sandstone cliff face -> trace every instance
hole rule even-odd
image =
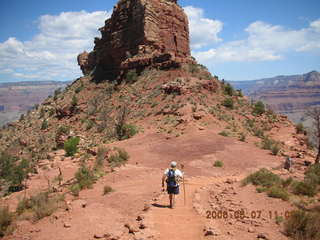
[[[102,38],[96,38],[94,50],[90,53],[83,53],[78,56],[78,62],[84,74],[89,74],[92,70],[96,76],[116,76],[131,69],[141,70],[148,66],[152,66],[162,68],[178,67],[181,63],[188,62],[192,62],[190,54],[189,41],[188,19],[181,7],[177,5],[177,1],[163,0],[120,0],[115,7],[111,18],[106,21],[104,27],[100,28]]]

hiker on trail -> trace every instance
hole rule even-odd
[[[288,156],[287,156],[284,166],[285,169],[289,171],[290,171],[291,166],[292,168],[293,163],[292,158]]]
[[[171,162],[170,167],[171,168],[166,169],[162,178],[162,187],[164,192],[164,183],[166,180],[167,186],[167,192],[169,195],[170,204],[170,208],[174,208],[175,204],[175,195],[178,195],[179,193],[179,182],[183,179],[183,175],[181,171],[178,169],[177,168],[177,163],[175,162]]]

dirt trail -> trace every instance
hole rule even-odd
[[[173,240],[178,240],[183,239],[188,240],[201,239],[204,223],[204,219],[200,216],[197,213],[193,207],[193,197],[196,191],[199,186],[197,185],[190,184],[190,181],[186,181],[185,185],[186,187],[186,202],[184,205],[184,199],[183,188],[181,185],[181,193],[176,199],[176,209],[171,209],[167,207],[169,202],[167,194],[162,194],[160,200],[152,207],[151,212],[151,218],[154,224],[155,232],[160,233],[158,236],[160,240],[168,239],[168,235]]]

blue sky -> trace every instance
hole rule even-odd
[[[199,62],[207,66],[212,73],[228,80],[248,80],[283,75],[304,73],[313,70],[319,71],[320,49],[320,0],[214,0],[180,0],[179,2],[189,17],[192,53]],[[99,36],[98,27],[103,26],[104,20],[110,16],[113,5],[118,1],[102,0],[83,1],[65,0],[48,1],[32,0],[25,1],[17,0],[1,0],[0,31],[0,82],[36,80],[72,80],[81,75],[76,60],[76,55],[84,50],[90,51],[93,46],[93,37]]]

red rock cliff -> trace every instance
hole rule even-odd
[[[181,7],[177,5],[177,1],[173,0],[120,0],[115,7],[111,18],[106,21],[104,27],[100,28],[102,38],[95,38],[95,46],[93,51],[89,54],[85,52],[78,56],[78,62],[84,74],[87,74],[93,71],[96,74],[105,76],[110,74],[117,75],[130,69],[142,69],[146,67],[151,66],[162,68],[177,67],[182,63],[191,61],[189,42],[188,18]]]

